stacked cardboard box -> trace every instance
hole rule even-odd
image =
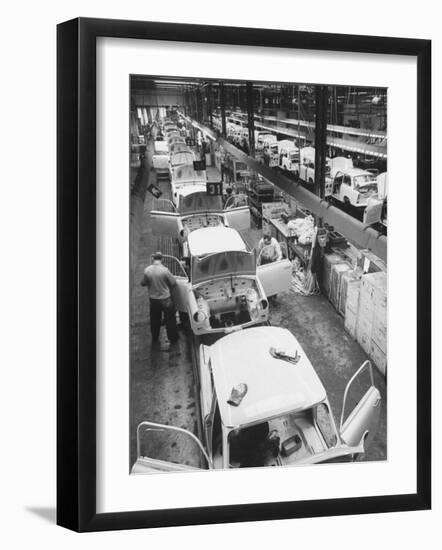
[[[349,262],[344,261],[341,255],[335,254],[325,254],[320,280],[322,290],[340,314],[344,316],[346,329],[361,346],[381,372],[385,375],[387,364],[387,276],[384,263],[370,252],[364,250],[360,260],[352,267]],[[364,268],[368,269],[368,273],[361,275]]]
[[[363,275],[361,279],[358,314],[357,315],[356,338],[364,350],[373,360],[376,365],[383,374],[386,374],[387,356],[387,274],[383,271]]]

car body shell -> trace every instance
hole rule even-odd
[[[190,152],[179,152],[172,155],[174,161],[184,163],[175,165],[170,164],[172,199],[176,207],[178,199],[181,190],[187,187],[193,188],[197,186],[200,188],[204,186],[205,188],[207,181],[207,175],[205,170],[195,171],[193,166],[194,154]]]
[[[168,145],[166,141],[160,141],[158,140],[154,142],[154,150],[152,156],[152,164],[154,168],[157,172],[169,173],[169,150]]]
[[[193,213],[191,205],[186,212],[167,212],[151,211],[151,217],[154,234],[171,237],[182,241],[182,258],[169,258],[170,268],[178,283],[173,296],[177,309],[188,314],[192,330],[196,335],[226,333],[267,322],[269,314],[268,297],[287,291],[291,283],[291,262],[286,259],[258,266],[255,252],[249,250],[245,242],[236,228],[244,229],[250,226],[250,212],[248,206],[239,207],[223,210],[212,203],[205,206],[196,202]],[[201,199],[206,196],[201,190],[187,197],[181,195],[180,205],[186,200],[191,203],[192,196]],[[182,265],[183,260],[188,267],[187,273]]]
[[[367,207],[369,198],[377,198],[377,182],[376,177],[368,171],[357,168],[347,168],[349,169],[337,170],[331,183],[326,181],[325,192],[325,196],[331,196],[336,200],[359,208],[363,208]]]
[[[306,183],[310,185],[313,185],[315,181],[315,147],[305,147],[300,149],[299,178]],[[332,181],[329,175],[330,171],[330,159],[326,157],[326,184]]]
[[[353,460],[363,454],[375,434],[381,407],[381,395],[374,383],[371,363],[367,361],[357,370],[345,388],[339,428],[335,422],[326,391],[310,361],[296,337],[285,328],[264,326],[251,328],[243,332],[229,334],[209,346],[199,345],[197,377],[203,437],[200,447],[208,468],[221,469],[249,466],[282,466]],[[158,464],[155,457],[142,457],[139,453],[131,473],[150,473],[154,471],[180,469],[169,463]],[[370,375],[369,387],[351,412],[345,416],[349,396],[356,380],[361,384],[360,377],[367,369]],[[231,403],[234,387],[240,398]],[[297,361],[291,364],[287,357]],[[164,430],[172,429],[165,425]]]
[[[299,154],[299,148],[292,141],[286,140],[281,140],[278,144],[278,153],[279,155],[278,164],[281,169],[295,174],[299,176],[299,163],[300,159]]]

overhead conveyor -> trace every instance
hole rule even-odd
[[[386,236],[332,205],[327,201],[320,198],[297,183],[272,169],[262,164],[239,149],[223,138],[218,136],[217,132],[180,113],[185,119],[211,139],[221,145],[225,151],[244,163],[252,170],[260,174],[266,179],[286,193],[294,198],[306,208],[325,222],[335,227],[335,230],[344,235],[347,239],[361,247],[369,249],[381,259],[387,262],[387,240]]]
[[[293,129],[285,127],[280,124],[295,125],[299,122],[294,119],[278,119],[275,117],[262,117],[264,122],[258,120],[256,114],[254,123],[256,127],[288,136],[294,138],[302,137],[304,139],[311,139],[311,129],[314,129],[314,123],[303,121],[299,121],[300,125],[308,129]],[[329,134],[327,137],[327,145],[351,152],[358,153],[384,159],[387,159],[386,146],[367,143],[360,141],[338,137]],[[386,139],[384,133],[376,132],[369,134],[360,130],[339,126],[327,125],[327,132],[341,133],[344,135],[355,135],[369,137],[373,139]],[[242,114],[238,113],[235,115],[230,115],[226,118],[240,122],[245,122]]]

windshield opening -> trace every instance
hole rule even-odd
[[[229,459],[232,467],[252,467],[285,465],[313,455],[324,450],[324,446],[320,442],[318,435],[313,425],[313,415],[311,409],[294,413],[290,413],[252,425],[232,430],[228,437],[230,452]]]
[[[222,203],[222,196],[212,196],[203,191],[190,194],[186,196],[180,196],[179,205],[179,210],[181,214],[199,211],[199,212],[212,211],[222,211],[223,208]]]
[[[357,188],[368,185],[375,185],[378,183],[377,182],[373,175],[369,174],[362,174],[364,175],[359,175],[354,177],[354,183],[356,188]]]

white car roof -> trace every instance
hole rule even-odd
[[[166,141],[160,141],[156,140],[154,144],[154,151],[157,152],[168,152],[168,145]]]
[[[284,139],[277,142],[279,147],[289,149],[293,149],[297,150],[298,149],[294,142],[289,140]]]
[[[221,226],[201,228],[191,232],[188,236],[188,245],[189,251],[192,256],[200,256],[228,251],[247,251],[247,246],[240,234],[235,229],[219,225]]]
[[[315,148],[310,146],[308,147],[303,148],[300,150],[301,156],[303,156],[313,158],[315,157]]]
[[[180,196],[185,197],[195,193],[202,192],[206,192],[206,187],[207,187],[205,183],[198,182],[194,182],[192,183],[179,188],[177,191],[177,197],[179,198]]]
[[[173,166],[186,165],[191,165],[193,168],[193,161],[195,160],[195,156],[192,151],[188,150],[189,151],[180,151],[175,153],[171,153],[171,163]]]
[[[366,175],[372,176],[375,181],[376,178],[372,173],[362,169],[358,168],[349,168],[345,169],[346,168],[339,170],[339,171],[351,176]]]
[[[205,185],[207,180],[207,175],[205,171],[195,171],[193,167],[193,159],[191,162],[186,164],[182,164],[175,166],[174,170],[173,179],[173,184],[177,184],[189,182],[195,183],[199,182]],[[190,157],[186,156],[185,158],[187,159]],[[183,152],[178,154],[184,154]]]
[[[275,327],[255,327],[226,335],[211,346],[209,350],[216,394],[218,399],[222,422],[227,427],[237,428],[299,410],[307,409],[323,401],[326,397],[326,391],[303,349],[293,334],[286,329]],[[232,406],[227,403],[233,387],[243,383],[247,384],[248,390],[239,406]],[[272,357],[268,351],[272,347],[282,350],[294,356],[296,352],[301,356],[297,365]]]

